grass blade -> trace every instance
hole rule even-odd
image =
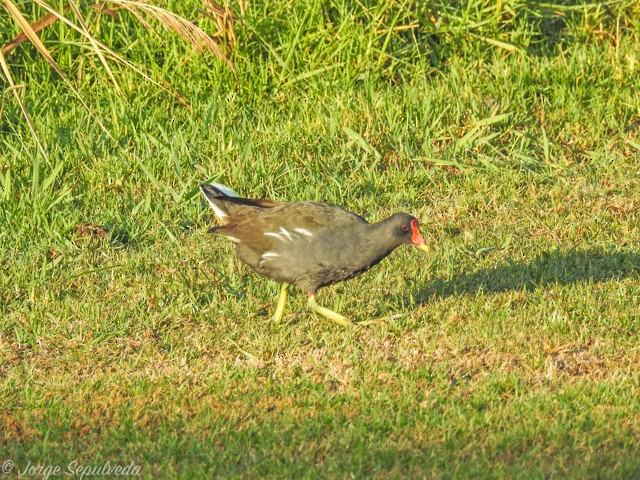
[[[164,190],[161,183],[158,180],[155,176],[144,164],[138,157],[137,155],[133,155],[136,161],[139,165],[147,177],[158,190],[162,191]]]
[[[93,35],[90,34],[85,22],[77,6],[73,0],[69,0],[69,3],[84,33],[85,38],[87,38],[92,45],[93,49],[103,65],[107,73],[111,79],[118,94],[123,95],[119,85],[100,48],[98,43]]]
[[[509,118],[512,112],[497,115],[493,115],[484,119],[482,119],[476,122],[469,132],[466,133],[458,142],[458,147],[463,148],[472,143],[481,135],[485,127],[501,122]]]
[[[318,68],[311,71],[305,72],[299,75],[283,84],[283,88],[291,85],[303,80],[308,79],[315,76],[334,69],[342,67],[345,63],[340,63],[332,65]]]
[[[381,154],[368,142],[359,134],[350,128],[345,126],[342,130],[346,135],[362,149],[366,152],[379,158],[381,157]]]
[[[13,94],[17,101],[34,139],[40,151],[49,164],[50,164],[48,157],[39,139],[32,121],[18,92],[19,87],[15,84],[4,55],[2,51],[0,51],[0,64],[4,76],[9,84]]]
[[[11,195],[12,191],[12,186],[11,171],[9,168],[4,174],[0,173],[0,187],[2,195],[2,198],[4,201],[8,201]]]
[[[53,23],[58,20],[58,16],[50,12],[41,19],[31,24],[32,29],[35,33],[39,33],[39,32]],[[16,48],[21,44],[28,40],[27,33],[21,32],[2,48],[2,53],[6,55],[12,51]],[[70,7],[66,4],[63,8],[63,14],[67,12]]]
[[[484,42],[489,44],[503,49],[509,52],[515,52],[519,51],[518,47],[512,44],[491,38],[480,35],[475,34],[470,32],[469,34],[474,37]]]
[[[151,76],[135,65],[124,58],[94,37],[94,40],[110,58],[126,66],[141,76],[145,79],[165,92],[173,96],[189,109],[190,107],[184,98],[177,92],[172,91],[152,78]],[[57,16],[60,21],[80,34],[85,36],[83,30],[53,9],[41,0],[34,0],[44,9]]]
[[[227,66],[235,73],[234,66],[222,51],[214,40],[199,27],[186,19],[168,10],[139,1],[127,0],[106,0],[110,3],[118,5],[135,14],[140,11],[158,20],[162,25],[178,34],[184,39],[193,45],[199,51],[206,48],[216,57],[224,61]]]
[[[59,75],[102,129],[110,138],[113,138],[109,132],[97,116],[93,113],[77,90],[65,75],[26,19],[13,3],[9,0],[4,0],[4,4],[9,14],[27,36],[29,40]],[[63,16],[49,8],[50,11],[55,12],[59,19]],[[41,5],[45,3],[41,0],[34,0]]]

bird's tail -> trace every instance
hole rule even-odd
[[[205,198],[212,208],[217,218],[224,226],[225,220],[229,215],[227,207],[222,199],[229,198],[238,198],[239,196],[235,191],[224,185],[216,183],[211,184],[201,184],[200,189]]]
[[[280,202],[269,200],[244,198],[240,196],[230,188],[220,184],[215,183],[210,185],[206,184],[200,185],[200,189],[207,201],[213,209],[216,217],[221,225],[213,228],[208,232],[213,233],[227,234],[237,220],[247,216],[255,214],[262,210],[280,206]]]

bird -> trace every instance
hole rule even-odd
[[[412,244],[425,251],[430,250],[419,230],[419,221],[408,213],[397,213],[377,223],[369,223],[361,216],[351,212],[338,205],[313,201],[282,202],[265,199],[243,198],[230,188],[218,183],[200,184],[200,190],[211,207],[219,224],[207,232],[222,235],[235,244],[237,257],[258,274],[282,283],[275,311],[271,318],[277,324],[281,322],[285,307],[288,289],[293,286],[306,292],[311,310],[343,326],[354,325],[352,321],[340,314],[316,303],[316,294],[320,288],[350,279],[368,270],[386,257],[400,245]]]

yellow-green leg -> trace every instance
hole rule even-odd
[[[281,322],[286,302],[288,286],[290,285],[283,283],[281,287],[280,293],[279,295],[276,309],[271,319],[277,324]]]
[[[315,295],[309,293],[308,298],[308,304],[311,309],[317,313],[343,326],[350,326],[354,324],[345,317],[327,308],[321,306],[316,303],[315,299]]]

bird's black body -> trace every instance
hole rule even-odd
[[[412,243],[422,249],[428,249],[418,230],[418,222],[413,216],[403,213],[395,214],[383,221],[371,224],[361,217],[336,205],[314,202],[296,202],[288,203],[265,200],[240,198],[231,190],[221,184],[200,186],[205,197],[213,209],[221,225],[210,229],[211,233],[221,234],[236,243],[238,257],[256,272],[283,284],[273,318],[277,324],[281,321],[285,305],[288,285],[293,285],[307,292],[310,309],[342,325],[352,325],[347,318],[315,303],[315,293],[319,288],[349,279],[367,270],[378,263],[400,245]]]
[[[209,202],[213,203],[227,215],[219,219],[224,225],[213,228],[212,232],[224,235],[236,242],[238,257],[256,272],[279,282],[291,284],[309,293],[315,293],[319,288],[349,279],[367,270],[378,263],[400,245],[412,243],[411,222],[416,220],[411,216],[403,213],[396,214],[381,222],[371,224],[359,216],[336,205],[314,202],[281,203],[228,196],[214,186],[202,185],[202,189]]]

